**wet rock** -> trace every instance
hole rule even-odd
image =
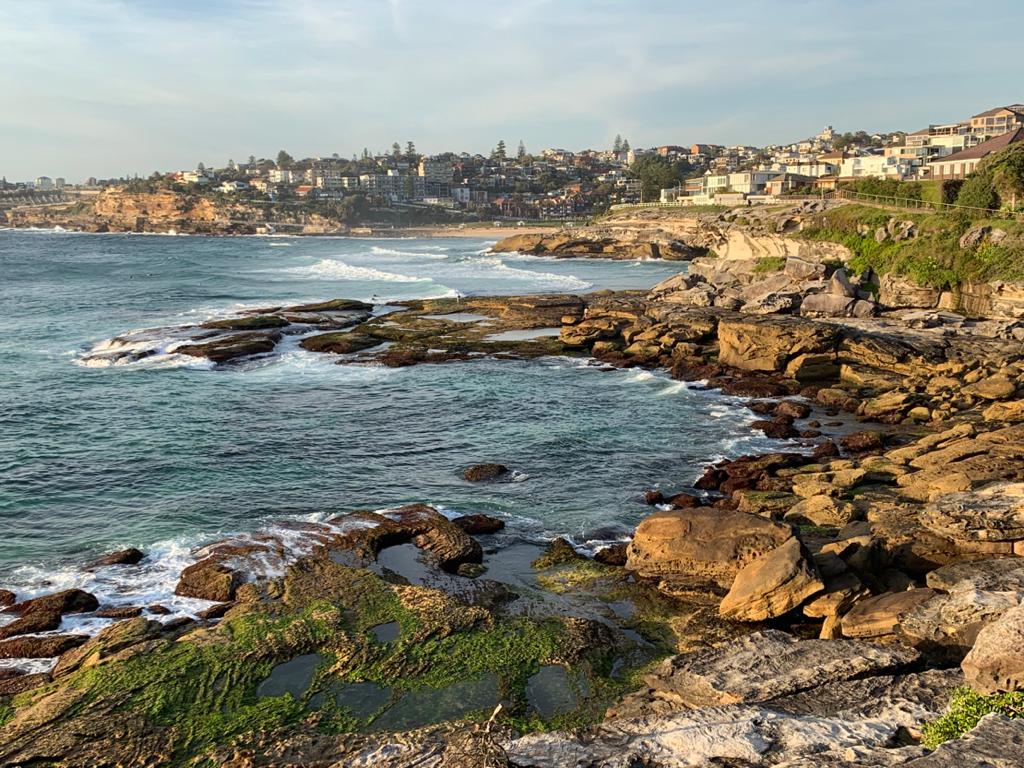
[[[32,674],[24,674],[12,676],[4,679],[0,679],[0,696],[13,696],[37,688],[50,682],[52,676],[48,673],[34,673]]]
[[[720,604],[719,613],[723,617],[744,621],[760,621],[781,616],[798,607],[808,598],[823,589],[824,585],[806,551],[794,536],[781,545],[744,566],[737,574],[729,591]]]
[[[483,555],[481,545],[460,527],[450,521],[435,509],[426,505],[417,504],[402,507],[387,513],[388,518],[396,524],[404,536],[411,536],[412,544],[429,553],[438,566],[444,570],[453,574],[462,563],[482,563]]]
[[[141,615],[143,608],[140,606],[121,606],[117,607],[110,607],[98,610],[94,614],[97,618],[116,619],[134,618]]]
[[[775,416],[786,417],[797,419],[807,418],[811,412],[811,407],[806,403],[790,400],[784,400],[776,405],[773,411]]]
[[[12,605],[16,602],[16,594],[10,590],[0,589],[0,609],[4,609]]]
[[[701,501],[700,497],[684,492],[669,496],[664,502],[675,508],[693,508],[701,505]]]
[[[921,604],[933,598],[938,593],[926,587],[899,592],[892,592],[861,600],[842,618],[842,633],[844,637],[859,638],[868,638],[881,637],[895,633],[903,615],[910,612]]]
[[[569,541],[560,536],[549,543],[541,556],[537,558],[531,563],[531,567],[539,570],[580,561],[584,559],[575,549]]]
[[[504,465],[495,463],[485,463],[476,465],[469,467],[463,471],[463,475],[464,479],[470,482],[486,482],[507,479],[510,474],[509,468]]]
[[[464,515],[452,519],[452,523],[457,526],[470,535],[482,535],[493,534],[505,528],[505,522],[498,518],[483,514],[476,514]]]
[[[884,446],[885,437],[884,433],[877,431],[858,431],[843,436],[840,440],[840,444],[849,451],[859,453],[881,450]]]
[[[377,346],[382,342],[380,338],[352,331],[354,332],[336,332],[320,334],[302,339],[299,344],[304,349],[315,352],[338,354],[350,354]]]
[[[665,499],[663,494],[661,491],[653,490],[647,490],[644,495],[644,502],[648,505],[652,506],[664,503]]]
[[[597,550],[594,555],[594,560],[605,565],[619,567],[625,566],[627,559],[627,551],[628,545],[624,542],[619,542]]]
[[[199,611],[195,614],[198,619],[205,620],[210,620],[222,618],[230,609],[237,604],[234,602],[219,603]]]
[[[43,636],[25,636],[17,637],[0,642],[0,659],[23,658],[52,658],[81,645],[89,639],[87,635],[47,635]]]
[[[117,565],[136,565],[143,559],[144,554],[141,550],[134,548],[127,548],[107,554],[90,562],[86,565],[86,569],[91,570],[102,567]]]
[[[231,330],[260,330],[282,328],[288,326],[289,322],[280,316],[268,314],[251,315],[203,322],[200,327],[208,329]]]
[[[1024,654],[1020,653],[1024,645],[1024,605],[1019,605],[1005,612],[1002,616],[979,631],[974,644],[961,665],[968,683],[975,690],[984,694],[1009,691],[1024,690]]]
[[[793,425],[792,417],[777,417],[771,420],[757,420],[750,424],[751,428],[763,432],[767,437],[775,439],[787,439],[799,436],[799,432]]]
[[[7,608],[7,612],[17,614],[20,618],[0,627],[0,640],[20,635],[49,631],[59,628],[63,614],[93,611],[98,607],[98,602],[92,594],[76,589],[71,589],[22,602]]]
[[[278,332],[254,333],[239,333],[218,337],[212,340],[180,345],[174,348],[173,352],[190,356],[206,358],[219,365],[240,358],[273,352],[282,335]]]
[[[231,567],[216,556],[211,556],[189,566],[182,571],[175,589],[177,595],[219,602],[233,601],[237,588],[245,581],[242,573]]]
[[[695,508],[657,512],[644,519],[637,528],[629,547],[626,567],[648,577],[670,578],[681,583],[712,584],[728,589],[739,570],[752,561],[783,543],[793,535],[790,527],[751,514],[707,508]]]

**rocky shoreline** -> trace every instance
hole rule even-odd
[[[972,318],[931,307],[901,308],[845,273],[841,250],[794,245],[775,275],[720,243],[715,255],[649,291],[409,302],[386,311],[348,300],[261,309],[232,318],[109,340],[84,354],[86,364],[120,364],[161,354],[193,355],[225,367],[273,353],[284,338],[348,364],[403,365],[569,354],[595,358],[603,366],[663,369],[677,379],[747,398],[764,434],[790,441],[775,452],[713,463],[692,486],[648,491],[652,510],[629,540],[585,557],[561,540],[543,550],[487,516],[450,519],[426,505],[362,513],[214,543],[180,574],[177,593],[207,603],[202,615],[160,623],[155,606],[133,606],[92,638],[59,632],[64,617],[104,612],[93,596],[75,589],[27,601],[0,592],[10,621],[0,626],[0,655],[58,657],[52,670],[0,678],[0,764],[306,766],[560,766],[1017,766],[1024,756],[1024,582],[1024,357],[1014,316]],[[465,468],[467,481],[510,480],[507,467]],[[95,566],[132,572],[142,554],[123,551]],[[756,298],[790,293],[789,303]]]

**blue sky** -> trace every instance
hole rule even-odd
[[[1024,59],[1019,55],[1024,18],[1022,0],[990,0],[984,4],[938,0],[622,0],[206,0],[0,0],[0,174],[11,180],[60,175],[68,180],[209,165],[287,150],[298,156],[378,150],[412,139],[420,151],[486,151],[502,138],[513,148],[521,138],[529,149],[607,147],[618,132],[637,146],[701,142],[764,144],[802,138],[831,123],[839,130],[911,130],[1024,99]]]

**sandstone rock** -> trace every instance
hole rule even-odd
[[[382,339],[368,334],[353,332],[331,332],[303,338],[299,343],[301,348],[315,352],[337,354],[350,354],[374,347],[382,343]]]
[[[112,552],[96,559],[87,564],[86,568],[90,570],[113,565],[137,565],[143,558],[145,553],[135,548],[127,548],[119,551]]]
[[[834,498],[828,495],[815,495],[802,499],[791,507],[784,515],[785,520],[796,524],[807,523],[817,526],[828,526],[841,527],[846,525],[858,516],[858,511],[852,503]]]
[[[594,555],[594,560],[602,564],[611,566],[620,567],[625,566],[627,559],[627,554],[628,546],[624,541],[600,548]]]
[[[387,517],[398,525],[403,534],[407,536],[411,535],[413,544],[424,551],[429,552],[440,568],[452,573],[463,563],[482,563],[482,549],[480,544],[463,530],[443,516],[435,509],[426,505],[418,504],[405,506],[388,512]]]
[[[1011,423],[1024,422],[1024,399],[1019,399],[1006,402],[994,402],[984,410],[982,414],[984,419],[988,421],[1007,422]]]
[[[98,618],[118,619],[133,618],[142,614],[143,608],[140,606],[119,606],[115,607],[109,607],[98,610],[93,614]]]
[[[1015,383],[1005,376],[995,375],[969,385],[962,390],[963,394],[975,396],[987,400],[997,401],[1010,399],[1015,393],[1017,388]]]
[[[959,660],[972,648],[979,632],[984,626],[995,620],[1020,603],[1024,592],[988,592],[973,590],[959,590],[949,594],[939,594],[911,609],[900,617],[900,633],[912,645],[924,651],[941,654]]]
[[[94,610],[98,607],[98,602],[94,595],[79,589],[70,589],[28,600],[10,607],[7,612],[24,616],[31,613],[38,612],[46,613],[53,612],[60,614],[88,612]]]
[[[840,444],[849,451],[858,452],[863,452],[877,450],[881,449],[884,445],[885,436],[884,433],[877,431],[860,431],[844,435],[840,440]]]
[[[941,292],[937,289],[916,284],[907,279],[888,272],[880,277],[879,303],[888,308],[933,308],[937,306]]]
[[[0,589],[0,609],[6,608],[12,605],[16,602],[16,594],[10,590]]]
[[[978,245],[988,236],[991,231],[991,226],[977,226],[969,229],[962,235],[959,241],[960,247],[964,249],[974,248]]]
[[[175,589],[175,594],[186,597],[190,597],[218,602],[227,602],[233,600],[237,589],[245,580],[243,574],[226,564],[216,557],[208,557],[185,568],[181,573]]]
[[[859,601],[842,619],[842,633],[844,637],[861,638],[880,637],[894,633],[899,625],[902,616],[936,595],[935,590],[921,588],[898,592],[892,592]]]
[[[795,357],[787,363],[785,373],[787,377],[802,383],[833,381],[838,378],[840,370],[833,353],[824,354],[802,354]]]
[[[464,479],[471,482],[483,482],[499,480],[505,478],[510,474],[510,470],[505,466],[501,464],[491,463],[485,463],[472,466],[464,470],[463,475]]]
[[[92,666],[107,658],[128,648],[155,639],[164,628],[160,622],[139,617],[119,622],[106,627],[85,643],[62,654],[53,670],[53,678],[59,678],[83,666]]]
[[[1024,592],[1024,558],[1012,557],[1001,557],[955,563],[941,567],[928,573],[926,578],[928,587],[946,592],[967,591],[998,592]]]
[[[89,639],[87,635],[46,635],[44,636],[20,636],[0,642],[0,659],[25,658],[52,658],[81,645]]]
[[[781,518],[785,512],[797,502],[798,498],[788,492],[780,491],[769,491],[747,490],[737,490],[733,495],[733,500],[737,502],[736,508],[738,511],[775,519]]]
[[[858,410],[858,414],[863,418],[885,423],[897,423],[903,419],[907,412],[917,404],[916,396],[908,392],[894,390],[871,399],[862,403]]]
[[[965,493],[954,493],[938,497],[921,511],[919,517],[921,524],[938,534],[972,551],[1013,552],[1013,542],[1024,540],[1024,483],[994,483],[976,491]],[[976,546],[992,542],[1009,543],[1009,548],[992,547],[988,548]]]
[[[640,715],[660,700],[676,707],[698,708],[731,704],[766,702],[801,691],[863,676],[900,671],[916,661],[920,655],[914,650],[898,646],[880,646],[857,640],[801,640],[778,630],[766,630],[737,638],[709,649],[669,658],[657,664],[644,679],[648,689],[628,698],[618,710],[630,710]]]
[[[737,574],[730,590],[720,604],[719,611],[720,616],[743,621],[761,621],[780,616],[798,607],[805,599],[822,590],[824,586],[806,552],[798,540],[794,537],[744,566]]]
[[[838,329],[795,318],[771,318],[722,319],[718,324],[719,358],[723,364],[745,370],[775,372],[784,371],[789,361],[802,354],[823,354],[834,350],[838,340]]]
[[[628,550],[626,567],[648,577],[669,577],[682,583],[713,584],[728,589],[739,570],[752,561],[783,543],[792,536],[791,527],[757,516],[733,511],[707,508],[696,508],[658,512],[644,519],[637,528]]]
[[[980,630],[973,646],[961,665],[968,683],[976,691],[985,694],[1007,691],[1024,690],[1024,654],[1020,653],[1024,645],[1024,605],[1019,605],[1008,610],[1000,617]]]

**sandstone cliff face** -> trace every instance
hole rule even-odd
[[[184,221],[208,223],[217,222],[227,223],[227,216],[208,199],[182,195],[169,190],[152,193],[131,193],[116,189],[109,189],[102,192],[97,198],[93,209],[96,216],[108,219],[111,224],[123,226],[134,226],[141,218],[153,224],[175,224]]]

